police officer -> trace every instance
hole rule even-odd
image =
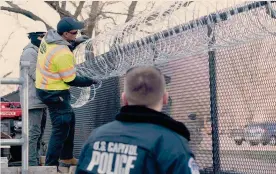
[[[168,98],[168,94],[165,89],[165,81],[164,77],[160,71],[154,67],[136,67],[129,70],[126,75],[122,99],[124,105],[116,116],[115,121],[102,126],[94,130],[87,141],[82,150],[76,172],[76,174],[102,173],[127,174],[200,174],[193,155],[188,145],[190,135],[188,130],[183,123],[176,121],[169,116],[161,112],[163,104],[167,104]]]
[[[57,31],[53,30],[49,30],[42,41],[39,50],[36,74],[36,83],[37,93],[43,102],[48,106],[52,125],[52,131],[48,146],[46,157],[45,165],[50,166],[59,166],[57,165],[65,166],[76,165],[78,160],[73,157],[73,149],[75,125],[75,116],[72,108],[70,104],[70,94],[69,90],[70,86],[77,86],[81,87],[90,86],[97,82],[87,77],[82,77],[77,75],[74,63],[75,59],[72,52],[73,47],[72,42],[75,42],[78,30],[83,28],[84,24],[75,20],[74,18],[66,17],[60,20],[57,26]]]
[[[40,100],[36,94],[35,83],[36,79],[36,75],[35,75],[37,59],[38,51],[41,41],[47,31],[45,24],[39,21],[36,21],[29,25],[27,29],[28,38],[30,39],[30,43],[24,48],[22,54],[20,58],[20,62],[23,61],[29,61],[30,65],[28,73],[28,78],[29,86],[28,84],[29,104],[29,166],[39,166],[39,153],[41,142],[42,137],[44,132],[46,122],[47,110],[47,106]],[[21,104],[23,107],[22,96],[23,94],[20,86],[19,91],[20,89],[20,96]],[[22,67],[20,63],[20,74],[21,78],[24,78],[22,72]]]

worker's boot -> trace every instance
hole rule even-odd
[[[75,158],[71,158],[73,159],[60,160],[59,162],[59,166],[64,167],[76,166],[78,162],[79,161]]]

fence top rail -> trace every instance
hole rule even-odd
[[[0,84],[7,84],[22,85],[24,83],[23,79],[19,78],[0,78]]]
[[[103,54],[97,56],[94,58],[105,57],[110,57],[110,58],[117,54],[120,54],[127,50],[129,50],[133,48],[139,48],[143,46],[148,44],[153,43],[161,39],[160,36],[162,36],[162,38],[166,38],[185,31],[190,30],[191,30],[197,26],[197,24],[204,25],[210,25],[225,21],[231,16],[233,16],[237,14],[249,11],[269,4],[268,3],[267,1],[257,1],[240,7],[234,8],[229,8],[221,12],[211,13],[207,15],[201,17],[184,24],[179,25],[172,28],[167,29],[146,37],[124,45],[115,44],[109,51]],[[276,1],[271,1],[271,4],[272,3],[276,2]]]
[[[19,85],[23,85],[24,81],[23,79],[19,78],[0,78],[0,84],[12,84]],[[24,68],[28,69],[30,66],[30,62],[28,61],[21,61],[20,63],[22,67],[23,68]]]

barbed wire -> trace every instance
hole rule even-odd
[[[102,80],[116,76],[122,76],[130,68],[134,66],[145,65],[156,65],[171,61],[176,59],[188,57],[208,52],[208,51],[243,44],[268,37],[276,32],[276,21],[275,4],[268,1],[252,2],[245,2],[238,4],[234,1],[182,1],[178,2],[165,2],[151,11],[136,17],[127,23],[123,24],[108,32],[100,35],[83,43],[76,49],[75,53],[77,68],[79,73],[94,79]],[[78,101],[81,103],[87,103],[87,97],[80,96]],[[86,88],[82,91],[82,95],[89,95],[91,91]]]

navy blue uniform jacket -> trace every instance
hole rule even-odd
[[[142,106],[123,106],[116,118],[117,119],[94,130],[85,144],[80,155],[79,162],[76,170],[76,174],[96,174],[100,173],[109,174],[199,174],[198,166],[194,160],[194,156],[188,145],[190,138],[189,132],[183,123],[174,120],[170,117],[164,114]]]

